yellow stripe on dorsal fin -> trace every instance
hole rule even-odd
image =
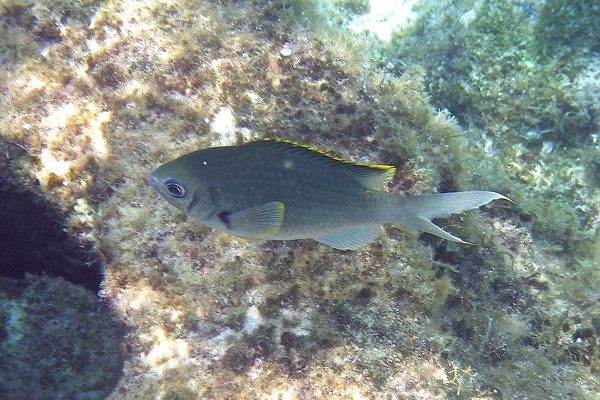
[[[353,164],[346,164],[342,167],[345,169],[362,184],[365,188],[378,190],[392,180],[396,171],[395,167],[391,166],[376,165],[376,166],[371,165]],[[380,167],[386,167],[385,169]]]
[[[330,165],[350,175],[361,183],[365,188],[372,189],[378,189],[391,181],[396,171],[395,167],[387,165],[375,164],[365,164],[353,162],[336,157],[324,151],[292,141],[283,139],[275,139],[266,138],[254,140],[254,142],[278,143],[283,145],[287,145],[291,148],[304,150],[309,154],[316,155],[320,157]]]

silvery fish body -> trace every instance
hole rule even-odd
[[[465,211],[505,197],[494,192],[478,191],[438,194],[407,197],[388,194],[377,190],[391,179],[395,172],[394,167],[379,165],[361,165],[337,159],[305,146],[281,140],[258,140],[238,146],[218,147],[196,151],[164,164],[150,174],[149,184],[174,206],[210,227],[244,238],[260,240],[279,240],[311,238],[335,248],[345,250],[358,248],[372,242],[381,232],[381,225],[386,223],[399,224],[430,233],[452,241],[467,243],[432,224],[431,219]]]

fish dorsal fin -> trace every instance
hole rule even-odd
[[[395,167],[386,165],[374,164],[362,164],[349,161],[336,157],[315,148],[290,141],[279,139],[260,139],[254,142],[258,145],[270,145],[278,147],[281,151],[302,156],[314,161],[320,162],[325,166],[336,169],[349,175],[356,179],[360,184],[369,189],[378,189],[390,181],[391,181],[396,171]]]
[[[358,225],[356,226],[350,226],[328,234],[314,238],[314,240],[340,250],[354,250],[370,243],[381,234],[381,227],[378,225]]]
[[[269,239],[275,236],[280,230],[284,220],[285,208],[284,204],[279,201],[273,201],[233,213],[229,213],[223,212],[218,215],[222,222],[226,225],[228,230],[234,235],[250,239]]]
[[[365,188],[372,189],[379,189],[388,183],[392,180],[396,170],[395,167],[382,165],[375,165],[347,164],[343,164],[339,167],[344,169],[361,183]]]

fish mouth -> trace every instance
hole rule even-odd
[[[154,171],[152,171],[148,177],[147,184],[155,190],[157,190],[156,182],[159,179],[154,176]]]

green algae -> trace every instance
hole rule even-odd
[[[538,55],[549,60],[558,56],[564,57],[566,52],[567,57],[577,56],[583,53],[600,51],[600,42],[596,33],[600,28],[600,7],[594,1],[576,1],[550,0],[542,3],[535,26],[535,31]]]
[[[569,364],[570,348],[578,335],[572,322],[590,324],[598,310],[594,305],[588,313],[579,307],[582,298],[572,298],[570,293],[588,293],[595,281],[590,271],[597,228],[598,185],[589,179],[595,164],[598,124],[594,98],[599,83],[586,77],[595,67],[597,42],[583,34],[569,46],[567,37],[578,31],[594,32],[594,21],[586,17],[597,12],[597,7],[584,2],[567,5],[556,1],[536,4],[496,2],[474,3],[464,2],[457,7],[429,6],[416,24],[399,32],[393,41],[379,54],[392,71],[404,71],[404,65],[419,64],[426,72],[432,103],[448,107],[462,124],[470,124],[470,154],[461,157],[467,170],[481,169],[481,161],[493,155],[498,162],[487,164],[481,182],[500,184],[518,204],[522,223],[530,229],[534,238],[545,245],[538,251],[554,260],[540,270],[543,281],[532,280],[515,275],[516,262],[501,274],[503,262],[486,259],[483,263],[494,265],[492,279],[484,285],[494,290],[481,298],[504,296],[513,300],[506,305],[524,302],[530,305],[518,312],[521,319],[530,313],[529,322],[524,319],[511,340],[491,347],[490,362],[505,366],[506,358],[518,355],[530,345],[549,354],[549,360],[532,362],[545,373],[532,374],[540,380],[530,388],[540,395],[551,387],[538,384],[546,372],[562,373],[549,365]],[[482,357],[488,335],[483,335],[486,317],[491,323],[489,333],[493,336],[496,316],[477,315],[474,322],[456,324],[456,335],[471,340],[477,338],[485,344],[478,353]],[[551,309],[548,304],[570,297],[570,306]],[[587,359],[595,359],[595,345],[579,344],[585,349]],[[526,294],[532,290],[544,293],[545,301],[539,302]],[[502,394],[512,393],[509,382],[502,382]],[[541,335],[544,340],[528,339],[524,349],[520,344],[524,337],[533,338]],[[579,349],[573,351],[572,361],[581,359]],[[579,279],[579,275],[588,275],[587,285]],[[545,316],[545,323],[538,323],[538,313]],[[468,285],[477,282],[471,272]],[[548,273],[561,275],[549,280]],[[527,368],[527,363],[519,363],[520,368]],[[462,284],[455,283],[463,294]],[[584,378],[578,368],[578,379]],[[585,85],[576,84],[585,80]]]
[[[597,197],[597,184],[588,185],[590,172],[594,167],[593,154],[597,154],[596,134],[598,126],[595,102],[598,83],[590,78],[590,70],[596,70],[594,41],[588,40],[577,46],[565,46],[556,36],[570,36],[576,28],[594,32],[594,22],[586,17],[597,12],[597,8],[585,2],[568,5],[556,1],[538,4],[495,2],[465,3],[447,9],[442,5],[431,5],[414,25],[399,32],[380,56],[395,70],[403,71],[402,65],[419,64],[424,68],[427,78],[425,83],[434,100],[433,104],[447,107],[461,122],[476,128],[473,146],[483,148],[471,152],[477,156],[465,164],[474,165],[491,154],[502,159],[484,179],[501,184],[512,195],[526,215],[533,215],[533,232],[541,239],[562,243],[568,247],[582,235],[593,235],[595,228],[589,224],[588,214],[576,210],[594,210]],[[547,44],[561,47],[542,57],[539,49]],[[563,24],[555,24],[554,15],[561,15]]]

